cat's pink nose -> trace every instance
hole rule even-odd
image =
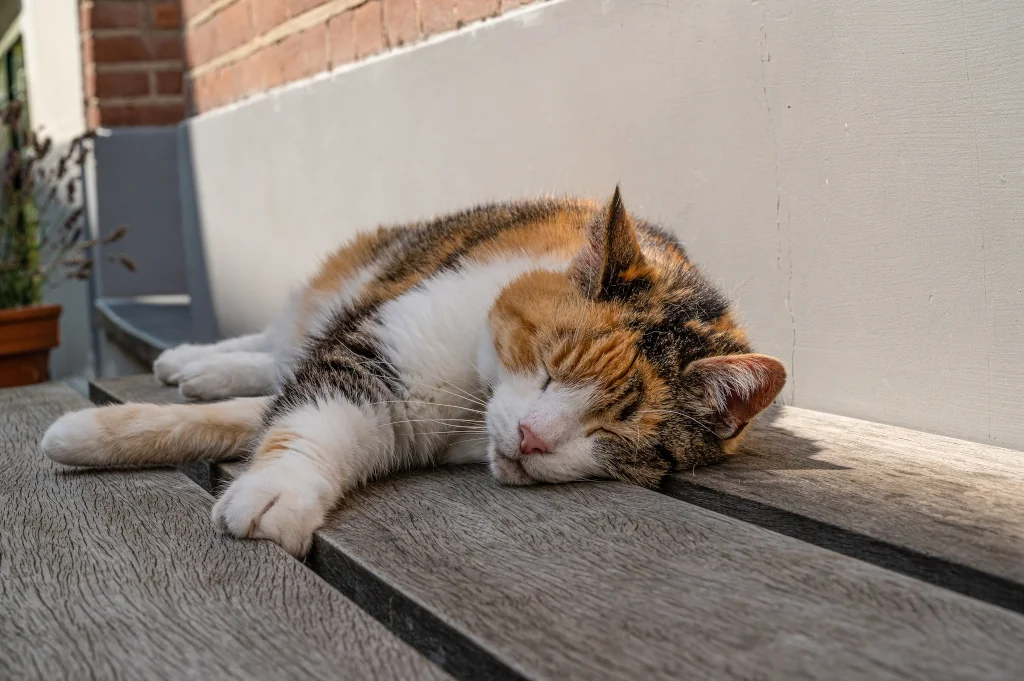
[[[530,429],[527,425],[521,424],[520,431],[522,438],[520,446],[520,450],[523,455],[544,454],[548,453],[548,447],[546,443]]]

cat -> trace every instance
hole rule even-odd
[[[747,424],[778,396],[787,374],[781,361],[752,351],[728,301],[688,259],[683,247],[669,234],[628,214],[617,188],[607,204],[577,199],[549,199],[488,205],[422,223],[382,228],[359,236],[328,258],[276,323],[262,333],[202,346],[186,345],[165,351],[154,364],[156,377],[190,397],[221,401],[208,404],[108,406],[64,414],[44,435],[40,449],[54,461],[81,466],[160,464],[248,456],[250,464],[213,506],[213,521],[220,530],[236,537],[271,539],[297,557],[308,552],[313,534],[344,495],[366,481],[402,469],[443,464],[488,463],[496,480],[509,486],[609,478],[652,487],[673,471],[718,461],[735,450]]]

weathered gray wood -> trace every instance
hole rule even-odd
[[[900,428],[784,406],[766,415],[753,426],[739,454],[720,466],[700,467],[676,475],[677,482],[696,485],[767,505],[1009,579],[1024,584],[1024,453]],[[176,389],[158,385],[151,375],[97,382],[120,401],[181,401]],[[669,493],[685,494],[685,489],[671,483],[665,487]]]
[[[415,473],[374,485],[346,500],[319,536],[339,552],[427,608],[466,636],[474,638],[529,676],[553,679],[743,679],[750,678],[937,679],[1024,678],[1024,617],[646,490],[615,483],[519,488],[501,488],[482,468]]]
[[[362,571],[401,600],[418,604],[462,638],[474,641],[507,665],[531,677],[556,679],[671,678],[1015,679],[1024,676],[1024,617],[838,554],[649,491],[618,484],[588,484],[516,489],[499,487],[482,469],[417,473],[377,483],[347,499],[319,536],[312,566],[344,589],[363,590]],[[221,466],[222,473],[236,476],[241,466]]]
[[[96,403],[116,402],[114,403],[133,402],[168,404],[178,404],[188,402],[176,387],[162,384],[151,373],[115,378],[94,380],[90,382],[90,399]]]
[[[0,679],[111,679],[115,678],[284,679],[298,678],[437,679],[447,677],[321,580],[268,542],[237,542],[215,535],[209,520],[211,498],[178,473],[168,470],[102,472],[65,470],[40,456],[37,442],[48,425],[65,410],[87,406],[84,399],[63,385],[0,390]]]
[[[722,465],[699,468],[678,474],[679,481],[692,483],[789,511],[902,546],[1024,583],[1024,453],[792,407],[782,407],[754,426],[739,455]]]

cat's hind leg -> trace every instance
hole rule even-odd
[[[251,397],[268,395],[274,392],[276,380],[276,359],[274,355],[264,352],[226,352],[206,355],[185,364],[173,378],[183,396],[190,399],[210,401],[238,397]]]
[[[233,352],[247,352],[268,353],[272,351],[271,332],[265,332],[238,337],[211,344],[183,344],[162,352],[153,365],[154,374],[161,382],[171,385],[177,385],[182,371],[187,364],[218,354]]]

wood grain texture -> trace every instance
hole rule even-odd
[[[1024,584],[1024,453],[792,407],[780,407],[756,424],[736,457],[722,465],[700,468],[677,475],[677,479],[779,508],[996,575]]]
[[[90,398],[94,403],[101,404],[111,402],[117,403],[132,402],[167,404],[182,404],[188,401],[181,394],[177,387],[164,385],[157,380],[153,374],[141,374],[130,376],[94,380],[90,382]]]
[[[739,454],[723,465],[697,468],[675,476],[679,480],[764,504],[1019,582],[1024,584],[1024,454],[1011,450],[793,407],[775,408],[755,423]],[[182,400],[176,389],[160,385],[149,375],[93,382],[118,401],[178,402]]]
[[[531,677],[554,679],[688,678],[1019,679],[1024,673],[1024,617],[801,542],[638,488],[614,483],[503,489],[480,467],[417,473],[375,484],[347,499],[318,537],[375,575]]]
[[[64,411],[88,406],[85,400],[65,386],[52,384],[0,392],[0,614],[0,679],[160,678],[243,679],[309,678],[438,679],[447,677],[297,562],[267,542],[237,542],[215,535],[209,520],[211,498],[175,471],[83,472],[60,468],[38,454],[38,441],[47,426]]]
[[[569,679],[660,678],[815,678],[872,679],[1019,678],[1024,672],[1024,617],[646,490],[610,483],[513,489],[499,487],[482,468],[412,474],[374,484],[347,499],[318,537],[312,566],[331,580],[332,570],[343,580],[355,578],[353,565],[492,653],[509,667],[531,678]],[[106,388],[126,399],[139,399],[140,393],[121,389],[115,381]],[[218,466],[219,474],[229,478],[241,473],[241,464]],[[885,514],[884,500],[875,499],[863,509]],[[714,470],[724,470],[758,454],[756,450]]]

